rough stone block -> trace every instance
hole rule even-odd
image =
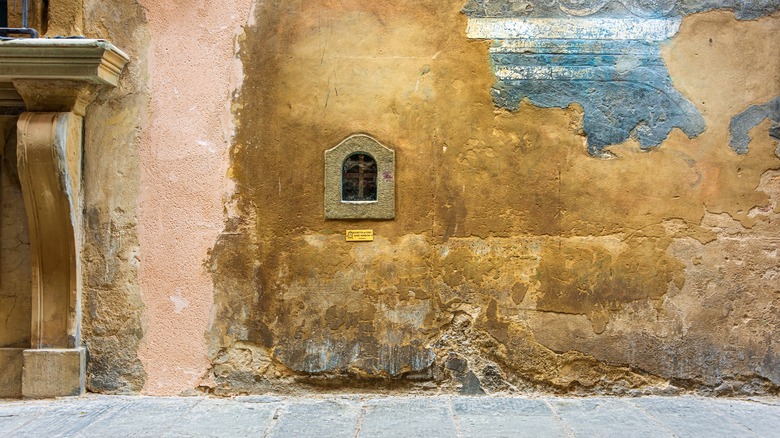
[[[0,398],[22,398],[22,373],[23,353],[24,349],[20,348],[0,348]]]
[[[45,398],[67,396],[77,396],[84,393],[85,387],[86,352],[83,347],[75,349],[31,349],[23,351],[22,395],[26,398]]]

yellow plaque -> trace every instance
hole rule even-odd
[[[373,230],[346,230],[346,242],[352,242],[373,241]]]

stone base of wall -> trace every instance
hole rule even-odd
[[[82,347],[74,349],[29,349],[23,351],[23,361],[21,385],[21,395],[25,398],[46,398],[68,396],[78,396],[83,394],[85,390],[86,350]]]

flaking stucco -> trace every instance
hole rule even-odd
[[[778,96],[778,48],[768,42],[780,25],[780,15],[741,21],[730,11],[685,15],[675,36],[659,51],[675,89],[699,111],[708,128],[692,139],[675,128],[649,153],[634,138],[607,148],[614,160],[602,160],[589,155],[582,123],[589,109],[572,102],[562,108],[540,108],[523,99],[512,112],[497,108],[489,92],[495,80],[490,63],[490,42],[467,39],[467,19],[456,2],[430,0],[406,4],[316,1],[256,4],[256,25],[248,28],[239,50],[244,68],[243,92],[234,102],[237,131],[231,151],[230,174],[236,184],[231,215],[210,256],[215,292],[210,374],[201,389],[218,394],[308,390],[327,388],[430,390],[451,388],[466,393],[529,390],[616,394],[654,392],[763,393],[777,391],[777,347],[771,339],[778,297],[770,284],[776,259],[769,248],[776,243],[777,141],[768,135],[772,121],[762,120],[750,130],[750,152],[739,156],[728,146],[730,119],[746,108]],[[394,146],[398,158],[396,219],[392,221],[330,221],[322,218],[322,172],[322,152],[353,132],[369,132]],[[359,244],[344,242],[344,229],[374,229],[375,241]],[[735,254],[749,254],[754,258],[734,263]],[[742,328],[746,318],[764,323]]]

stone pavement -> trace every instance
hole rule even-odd
[[[135,436],[160,437],[427,437],[663,437],[780,437],[780,398],[728,399],[681,397],[607,398],[414,396],[390,397],[362,395],[322,396],[305,398],[261,396],[226,399],[194,397],[189,398],[122,397],[88,395],[82,398],[34,401],[0,400],[0,437],[116,437]]]

